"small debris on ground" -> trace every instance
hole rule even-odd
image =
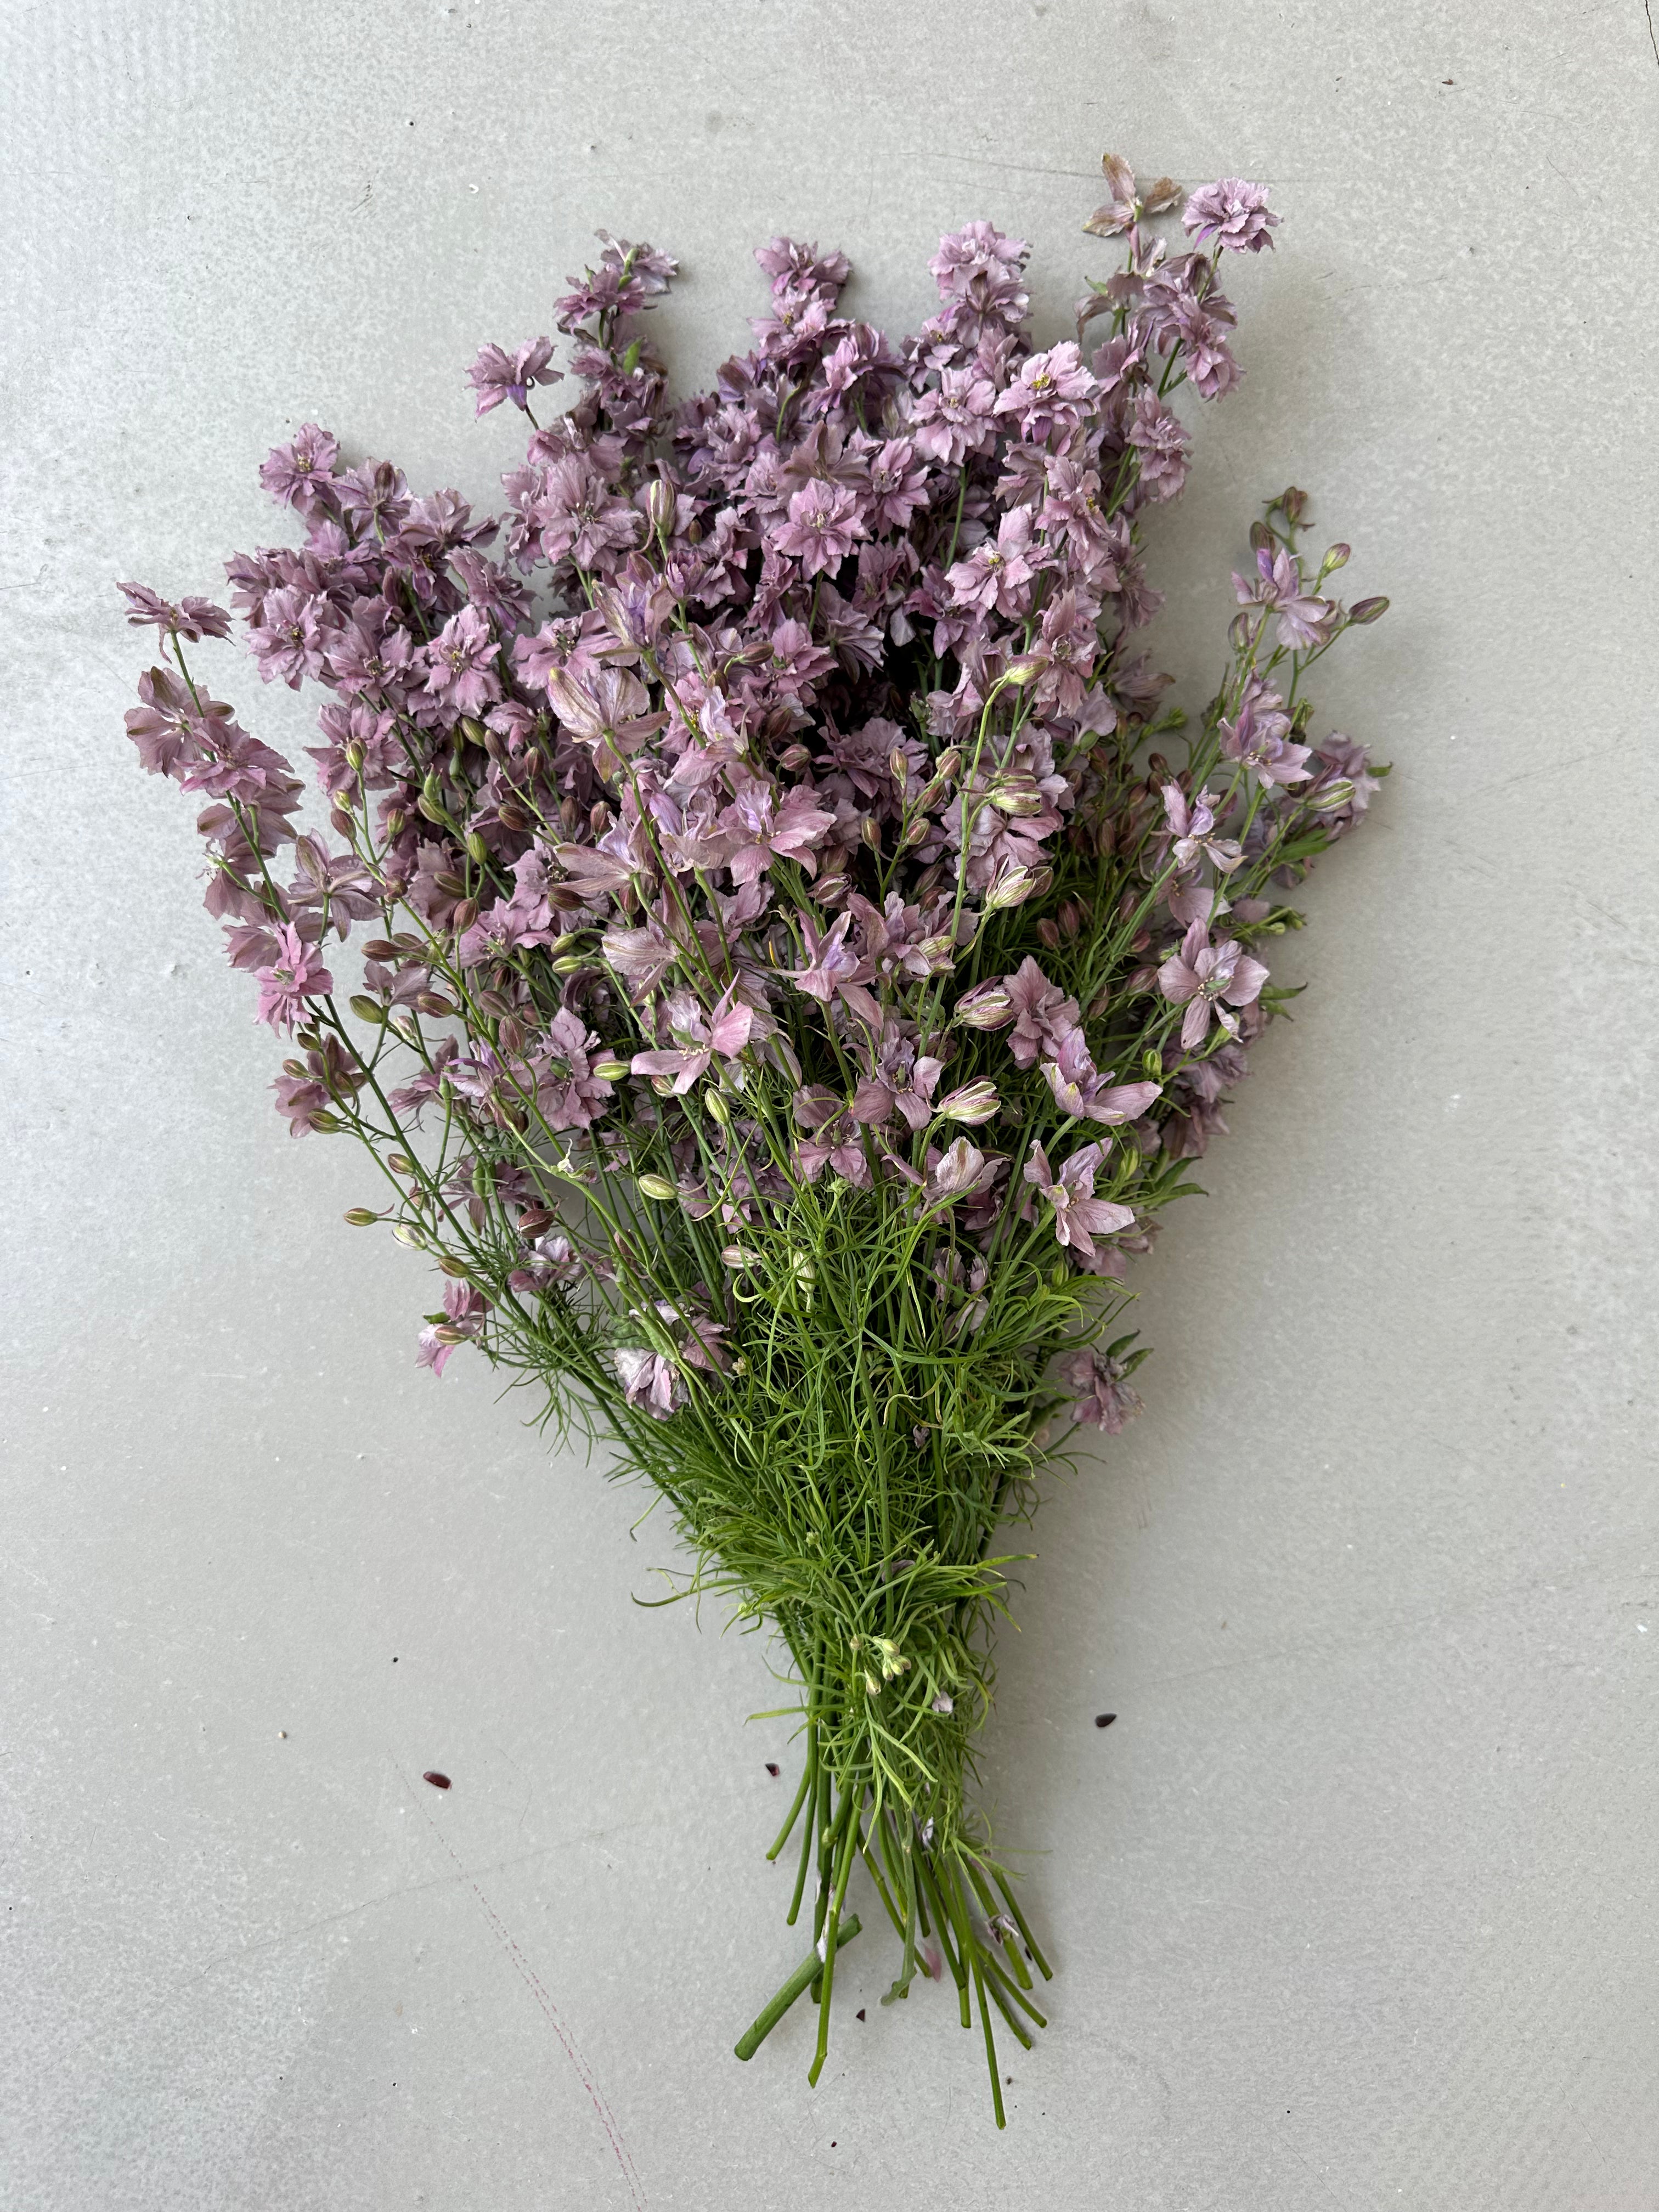
[[[779,1764],[768,1760],[765,1764],[768,1773],[774,1778],[777,1778],[781,1771]]]
[[[1095,1724],[1097,1729],[1103,1729],[1111,1726],[1117,1717],[1115,1712],[1097,1714],[1095,1717]]]
[[[444,1773],[435,1771],[428,1771],[423,1772],[422,1778],[430,1785],[441,1790],[448,1790],[452,1786],[451,1778]]]

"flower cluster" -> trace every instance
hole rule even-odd
[[[677,409],[646,320],[676,274],[666,254],[612,239],[555,310],[573,403],[538,422],[533,395],[556,380],[551,337],[483,349],[468,374],[479,415],[510,403],[530,432],[499,514],[483,518],[308,424],[261,472],[304,534],[229,562],[230,595],[264,679],[323,692],[313,760],[330,828],[300,830],[301,780],[195,682],[181,647],[229,629],[219,608],[122,587],[168,645],[127,722],[145,767],[204,795],[210,909],[268,1024],[295,1040],[276,1095],[295,1134],[351,1129],[375,1154],[388,1202],[353,1212],[437,1257],[452,1279],[419,1350],[435,1373],[463,1341],[574,1386],[640,1453],[652,1423],[715,1437],[787,1312],[858,1332],[830,1288],[848,1251],[881,1248],[895,1341],[994,1370],[1024,1441],[996,1447],[971,1530],[921,1518],[906,1544],[979,1574],[988,1534],[1056,1407],[1113,1431],[1136,1406],[1126,1340],[1101,1351],[1125,1266],[1213,1134],[1276,1000],[1261,952],[1298,918],[1282,896],[1364,814],[1376,778],[1358,744],[1312,732],[1306,671],[1382,600],[1346,606],[1327,589],[1348,549],[1303,556],[1304,495],[1286,491],[1255,527],[1222,684],[1189,731],[1139,643],[1159,599],[1144,569],[1143,516],[1181,493],[1193,451],[1176,394],[1219,399],[1239,380],[1222,256],[1271,246],[1274,218],[1256,186],[1226,179],[1186,200],[1183,243],[1157,229],[1181,195],[1107,160],[1110,198],[1086,228],[1122,243],[1124,265],[1089,288],[1073,338],[1033,343],[1023,243],[978,222],[940,242],[933,313],[901,343],[846,311],[847,258],[780,237],[757,254],[770,290],[750,348]],[[962,1682],[908,1660],[878,1674],[849,1659],[848,1695],[910,1699],[918,1746],[973,1708]],[[937,1383],[888,1390],[923,1470],[967,1449]],[[736,1536],[711,1537],[676,1492],[697,1542],[730,1562]],[[868,1359],[848,1392],[886,1390]]]

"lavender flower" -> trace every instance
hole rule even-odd
[[[1189,198],[1182,216],[1183,227],[1201,244],[1213,239],[1225,250],[1257,252],[1273,244],[1270,234],[1279,222],[1278,216],[1267,210],[1266,193],[1261,186],[1236,179],[1223,179],[1196,191]]]
[[[544,336],[518,348],[511,356],[493,343],[485,343],[465,374],[477,396],[476,412],[480,417],[507,399],[523,411],[528,411],[528,393],[533,386],[549,385],[559,380],[559,372],[550,368],[554,343]]]
[[[1055,1176],[1042,1145],[1034,1145],[1024,1176],[1049,1204],[1057,1243],[1087,1260],[1095,1257],[1094,1237],[1109,1235],[1133,1225],[1133,1208],[1093,1197],[1094,1178],[1104,1158],[1102,1146],[1091,1142],[1073,1153]]]
[[[1188,930],[1179,950],[1164,961],[1158,971],[1158,986],[1166,1000],[1186,1007],[1180,1039],[1184,1051],[1194,1050],[1208,1034],[1213,1017],[1230,1036],[1237,1033],[1237,1018],[1227,1009],[1249,1006],[1258,998],[1269,972],[1262,964],[1244,953],[1236,939],[1211,944],[1204,922],[1194,921]]]

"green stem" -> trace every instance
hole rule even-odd
[[[735,2055],[742,2061],[750,2059],[766,2037],[817,1976],[822,1966],[815,1949],[808,1955],[760,2014],[735,2045]],[[836,1942],[837,1948],[854,1939],[860,1931],[861,1924],[856,1913],[838,1927]]]

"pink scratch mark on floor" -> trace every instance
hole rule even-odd
[[[623,2173],[634,2205],[643,2212],[646,2201],[633,2163],[609,2106],[586,2062],[541,1978],[431,1814],[399,1767],[399,1774],[421,1814],[471,1889],[495,1936],[558,2039],[569,2062],[587,2094]]]

